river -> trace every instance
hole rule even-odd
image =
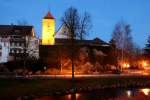
[[[150,100],[150,88],[139,88],[135,89],[135,88],[133,89],[112,89],[95,91],[82,93],[69,94],[65,95],[61,95],[47,96],[43,96],[37,97],[35,96],[31,98],[32,97],[18,97],[17,100]]]

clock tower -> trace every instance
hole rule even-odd
[[[55,31],[55,20],[51,13],[49,11],[46,16],[43,18],[42,23],[42,45],[54,45],[55,41],[54,35]]]

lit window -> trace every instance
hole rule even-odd
[[[19,50],[16,50],[16,53],[19,53]]]
[[[14,53],[14,50],[11,50],[11,53]]]
[[[21,50],[21,53],[24,53],[24,50]]]

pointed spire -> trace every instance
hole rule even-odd
[[[45,19],[55,19],[53,16],[50,12],[50,10],[44,18]]]

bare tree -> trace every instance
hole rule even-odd
[[[74,50],[75,40],[77,36],[79,24],[79,15],[77,9],[76,9],[72,7],[68,8],[70,9],[67,9],[63,17],[62,18],[62,22],[65,26],[66,28],[67,26],[68,32],[67,34],[66,34],[68,38],[71,42],[70,50],[70,54],[72,65],[72,80],[74,80],[74,55],[75,51]]]
[[[24,25],[22,26],[29,25],[29,23],[25,20],[17,20],[17,25],[22,25],[20,26]]]
[[[118,59],[121,59],[122,61],[127,60],[129,60],[130,57],[128,56],[132,53],[133,49],[133,43],[131,33],[130,25],[125,23],[124,21],[120,21],[120,22],[116,24],[115,28],[112,35],[112,39],[114,40],[116,44],[116,48],[120,50],[122,52],[120,53],[119,51],[118,55]]]
[[[147,42],[144,49],[144,54],[146,58],[150,58],[150,36],[148,36]]]
[[[130,25],[125,23],[124,21],[120,21],[120,22],[116,24],[115,28],[112,35],[112,38],[116,43],[117,48],[121,49],[124,48],[125,50],[130,49],[131,46],[129,45],[132,45],[132,41],[131,32]]]
[[[80,19],[79,32],[79,36],[80,40],[83,40],[84,39],[87,34],[88,36],[88,32],[89,30],[92,26],[91,22],[91,18],[90,13],[89,15],[86,11],[84,14]]]
[[[109,62],[113,65],[115,65],[116,69],[118,68],[117,64],[118,66],[117,57],[117,53],[116,44],[115,40],[111,39],[109,42],[109,43],[111,47],[109,58],[110,59]]]
[[[68,35],[67,36],[70,41],[70,45],[69,48],[70,56],[72,64],[72,80],[74,80],[74,68],[75,70],[74,65],[75,67],[74,62],[75,62],[74,59],[76,55],[77,51],[76,39],[81,38],[79,39],[83,39],[84,36],[87,32],[88,27],[90,18],[90,17],[86,12],[84,16],[80,16],[80,14],[79,14],[77,9],[72,7],[68,8],[65,12],[64,15],[61,19],[62,23],[67,29],[67,33],[64,35]]]
[[[133,51],[132,56],[133,61],[132,59],[131,62],[133,66],[134,64],[134,67],[138,67],[138,63],[139,65],[138,61],[141,61],[143,58],[143,54],[142,50],[138,45],[134,43]]]

